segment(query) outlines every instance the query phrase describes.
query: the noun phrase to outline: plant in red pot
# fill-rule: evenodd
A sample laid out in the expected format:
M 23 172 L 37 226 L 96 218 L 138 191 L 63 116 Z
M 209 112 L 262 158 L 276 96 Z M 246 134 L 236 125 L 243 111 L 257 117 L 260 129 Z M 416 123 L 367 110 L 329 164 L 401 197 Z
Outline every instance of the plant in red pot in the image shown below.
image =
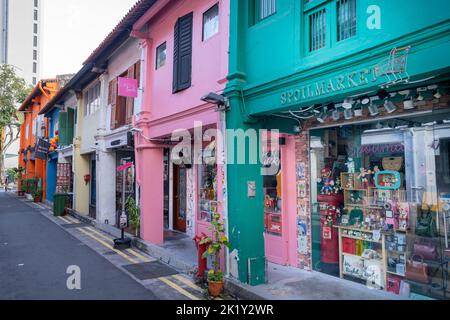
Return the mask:
M 207 244 L 209 249 L 204 253 L 203 258 L 206 259 L 211 256 L 213 260 L 213 268 L 208 273 L 208 287 L 210 295 L 215 298 L 221 295 L 223 291 L 224 283 L 224 274 L 220 267 L 220 261 L 221 253 L 224 247 L 230 247 L 229 241 L 224 232 L 224 227 L 219 213 L 212 214 L 212 218 L 210 230 L 212 231 L 212 237 L 207 237 L 203 239 L 200 243 L 200 245 Z
M 38 203 L 42 201 L 42 195 L 43 191 L 42 189 L 38 187 L 39 188 L 35 188 L 32 193 L 32 196 L 35 203 Z

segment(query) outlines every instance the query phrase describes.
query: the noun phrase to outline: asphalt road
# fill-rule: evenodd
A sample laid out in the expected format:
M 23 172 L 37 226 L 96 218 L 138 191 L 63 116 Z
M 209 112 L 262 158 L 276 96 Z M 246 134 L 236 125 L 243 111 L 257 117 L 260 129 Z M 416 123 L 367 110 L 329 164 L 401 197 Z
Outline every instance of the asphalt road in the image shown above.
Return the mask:
M 67 300 L 92 300 L 96 299 L 145 300 L 149 299 L 153 300 L 159 298 L 156 294 L 136 281 L 111 263 L 88 246 L 45 217 L 36 210 L 15 198 L 0 192 L 0 299 L 5 300 L 19 299 L 24 300 L 42 300 L 46 299 Z M 66 273 L 69 266 L 79 266 L 81 273 L 81 290 L 68 290 L 67 281 L 70 275 Z

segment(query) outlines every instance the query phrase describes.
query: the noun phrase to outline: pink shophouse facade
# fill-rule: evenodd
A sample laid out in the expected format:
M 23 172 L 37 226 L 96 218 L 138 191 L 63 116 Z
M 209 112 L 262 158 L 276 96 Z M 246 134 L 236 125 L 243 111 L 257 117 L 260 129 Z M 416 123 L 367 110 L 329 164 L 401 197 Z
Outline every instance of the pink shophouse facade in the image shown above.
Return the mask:
M 204 102 L 200 98 L 211 92 L 220 93 L 225 89 L 228 68 L 229 28 L 229 0 L 188 1 L 184 0 L 160 0 L 134 24 L 132 36 L 142 39 L 141 100 L 135 108 L 135 124 L 136 172 L 141 208 L 141 237 L 148 242 L 159 245 L 163 244 L 165 231 L 177 231 L 192 237 L 203 233 L 207 233 L 211 214 L 215 212 L 223 213 L 225 188 L 222 188 L 224 176 L 223 168 L 218 161 L 212 161 L 223 154 L 220 142 L 215 142 L 215 138 L 209 134 L 206 130 L 220 128 L 223 124 L 216 105 Z M 197 148 L 190 153 L 186 150 L 173 152 L 176 145 L 172 138 L 176 130 L 183 130 L 193 136 L 195 132 L 203 135 L 205 141 Z M 206 164 L 195 164 L 193 158 L 206 160 Z M 194 140 L 187 143 L 193 147 Z

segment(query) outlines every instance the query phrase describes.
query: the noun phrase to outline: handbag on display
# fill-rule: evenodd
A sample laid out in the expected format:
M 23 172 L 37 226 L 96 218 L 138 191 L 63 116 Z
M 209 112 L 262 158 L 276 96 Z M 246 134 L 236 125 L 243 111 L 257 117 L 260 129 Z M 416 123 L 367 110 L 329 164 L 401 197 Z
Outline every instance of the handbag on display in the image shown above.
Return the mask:
M 430 210 L 428 210 L 425 214 L 423 213 L 419 216 L 417 218 L 416 228 L 415 229 L 416 235 L 424 237 L 437 237 L 438 235 L 437 229 L 436 222 Z
M 423 257 L 423 259 L 428 260 L 434 260 L 432 261 L 438 260 L 439 257 L 436 244 L 430 239 L 429 239 L 422 238 L 415 241 L 414 245 L 414 249 L 413 254 L 419 256 Z
M 406 278 L 409 280 L 425 284 L 430 284 L 431 282 L 431 278 L 428 274 L 428 265 L 423 261 L 423 257 L 415 255 L 410 258 L 407 264 L 406 271 Z M 420 261 L 415 260 L 415 258 L 420 258 Z

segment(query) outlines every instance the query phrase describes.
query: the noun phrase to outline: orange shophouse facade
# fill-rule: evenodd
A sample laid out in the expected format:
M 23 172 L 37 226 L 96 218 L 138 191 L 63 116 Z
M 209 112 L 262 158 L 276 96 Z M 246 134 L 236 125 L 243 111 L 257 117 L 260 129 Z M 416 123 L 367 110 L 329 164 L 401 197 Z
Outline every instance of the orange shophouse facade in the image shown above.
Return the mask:
M 44 139 L 48 138 L 48 120 L 38 114 L 41 110 L 52 98 L 58 90 L 58 83 L 56 79 L 51 79 L 47 80 L 41 80 L 26 99 L 19 109 L 19 111 L 24 113 L 24 122 L 21 126 L 19 157 L 19 167 L 23 168 L 24 172 L 22 177 L 23 181 L 30 179 L 39 179 L 39 186 L 43 189 L 42 199 L 46 198 L 46 160 L 36 159 L 35 154 L 36 144 L 39 138 Z M 19 191 L 21 186 L 19 183 Z

